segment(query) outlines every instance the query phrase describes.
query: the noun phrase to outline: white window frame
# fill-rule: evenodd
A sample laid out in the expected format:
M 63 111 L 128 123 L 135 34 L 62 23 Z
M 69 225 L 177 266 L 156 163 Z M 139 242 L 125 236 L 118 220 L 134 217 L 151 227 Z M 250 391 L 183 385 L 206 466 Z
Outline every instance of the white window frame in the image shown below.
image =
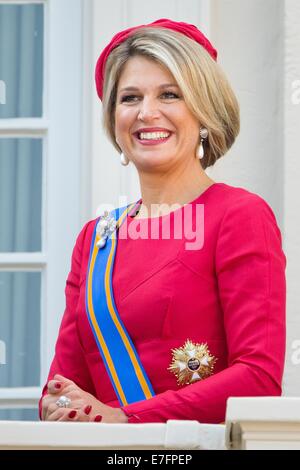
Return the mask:
M 0 388 L 0 408 L 30 408 L 36 405 L 41 393 L 41 387 L 45 382 L 53 355 L 58 329 L 65 306 L 64 287 L 70 264 L 71 253 L 81 224 L 81 184 L 80 180 L 81 168 L 82 135 L 81 128 L 82 100 L 82 84 L 83 0 L 0 0 L 0 4 L 17 4 L 40 3 L 44 4 L 44 78 L 43 117 L 31 119 L 0 119 L 0 138 L 9 137 L 30 137 L 43 139 L 42 251 L 38 253 L 0 253 L 0 271 L 42 271 L 41 304 L 41 336 L 40 340 L 41 368 L 40 387 Z

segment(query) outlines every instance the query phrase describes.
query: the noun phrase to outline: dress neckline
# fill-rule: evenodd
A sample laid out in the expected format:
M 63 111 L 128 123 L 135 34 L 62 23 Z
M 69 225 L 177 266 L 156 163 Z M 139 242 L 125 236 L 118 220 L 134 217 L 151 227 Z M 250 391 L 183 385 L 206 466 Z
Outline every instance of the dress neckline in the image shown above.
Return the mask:
M 149 221 L 153 220 L 162 219 L 166 217 L 169 217 L 181 210 L 186 206 L 189 205 L 193 205 L 195 204 L 205 196 L 213 188 L 217 186 L 223 185 L 224 183 L 219 182 L 215 182 L 208 187 L 199 195 L 196 198 L 180 207 L 177 209 L 166 214 L 154 217 L 135 218 L 139 211 L 139 208 L 142 203 L 142 199 L 138 200 L 135 204 L 133 208 L 129 211 L 127 215 L 130 221 L 131 220 L 136 220 L 137 222 L 142 221 Z

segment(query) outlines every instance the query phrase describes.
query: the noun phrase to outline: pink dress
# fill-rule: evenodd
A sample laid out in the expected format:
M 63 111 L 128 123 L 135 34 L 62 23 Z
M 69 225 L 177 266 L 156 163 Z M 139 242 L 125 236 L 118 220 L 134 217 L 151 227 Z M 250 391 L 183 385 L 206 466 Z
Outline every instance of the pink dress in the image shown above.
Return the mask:
M 285 355 L 285 306 L 286 296 L 285 273 L 286 259 L 282 249 L 281 235 L 272 210 L 261 197 L 246 190 L 216 182 L 191 203 L 192 214 L 188 230 L 179 238 L 178 220 L 184 220 L 184 208 L 177 209 L 169 215 L 151 219 L 136 219 L 129 215 L 120 230 L 113 274 L 113 288 L 116 305 L 156 394 L 153 398 L 122 407 L 131 422 L 164 422 L 170 419 L 195 420 L 208 423 L 224 422 L 227 399 L 232 396 L 263 396 L 280 395 Z M 56 373 L 64 375 L 108 405 L 116 407 L 120 406 L 94 339 L 86 314 L 85 295 L 87 269 L 91 240 L 95 224 L 95 219 L 85 225 L 78 237 L 72 257 L 72 265 L 66 288 L 66 306 L 48 379 Z M 178 384 L 176 377 L 169 367 L 172 361 L 172 349 L 183 347 L 187 339 L 197 344 L 206 343 L 210 352 L 216 359 L 213 373 L 208 377 L 190 384 Z M 163 229 L 171 221 L 170 237 Z M 147 236 L 153 225 L 156 238 Z

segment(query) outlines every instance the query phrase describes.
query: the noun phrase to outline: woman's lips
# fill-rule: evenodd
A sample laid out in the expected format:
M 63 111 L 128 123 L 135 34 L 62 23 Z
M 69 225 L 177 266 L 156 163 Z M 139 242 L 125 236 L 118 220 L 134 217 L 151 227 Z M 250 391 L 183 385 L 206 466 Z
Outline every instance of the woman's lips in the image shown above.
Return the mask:
M 142 145 L 147 145 L 145 146 L 154 145 L 158 145 L 164 143 L 168 140 L 169 140 L 172 135 L 172 132 L 168 137 L 156 139 L 139 139 L 138 135 L 136 134 L 134 134 L 134 138 Z

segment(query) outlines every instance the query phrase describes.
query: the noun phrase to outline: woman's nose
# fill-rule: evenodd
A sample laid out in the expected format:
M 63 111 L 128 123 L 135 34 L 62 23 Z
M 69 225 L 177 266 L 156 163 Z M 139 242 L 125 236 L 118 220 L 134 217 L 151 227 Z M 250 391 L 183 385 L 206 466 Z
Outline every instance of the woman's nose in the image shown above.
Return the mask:
M 138 115 L 138 119 L 145 121 L 154 119 L 160 117 L 160 113 L 158 105 L 154 100 L 146 100 L 144 99 L 141 103 L 141 104 Z

